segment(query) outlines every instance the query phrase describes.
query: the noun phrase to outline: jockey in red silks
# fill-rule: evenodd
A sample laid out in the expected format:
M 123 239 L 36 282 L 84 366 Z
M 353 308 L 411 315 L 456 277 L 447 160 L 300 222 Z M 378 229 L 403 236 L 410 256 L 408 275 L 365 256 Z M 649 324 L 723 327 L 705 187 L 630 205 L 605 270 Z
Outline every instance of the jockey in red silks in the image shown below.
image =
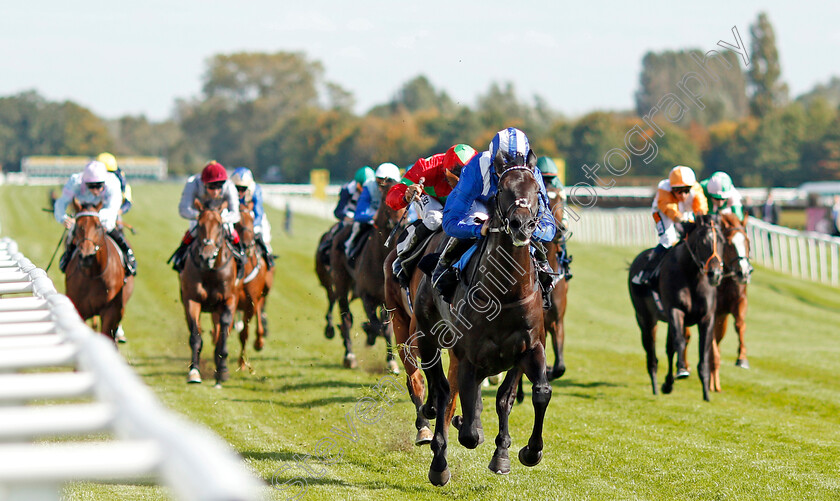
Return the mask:
M 225 233 L 236 249 L 234 255 L 237 260 L 237 271 L 241 276 L 244 263 L 238 235 L 233 227 L 240 220 L 238 195 L 233 183 L 229 180 L 226 169 L 219 163 L 211 160 L 203 169 L 200 175 L 193 175 L 188 178 L 182 193 L 178 208 L 181 217 L 190 221 L 190 225 L 179 246 L 167 262 L 172 261 L 174 270 L 180 272 L 183 268 L 186 250 L 195 237 L 197 222 L 200 212 L 193 206 L 196 199 L 206 205 L 214 200 L 227 200 L 227 208 L 221 212 L 222 220 L 225 229 Z
M 405 174 L 400 183 L 393 186 L 386 195 L 386 203 L 393 209 L 397 211 L 406 207 L 413 202 L 419 216 L 418 220 L 407 227 L 400 236 L 397 248 L 397 257 L 393 264 L 393 273 L 403 287 L 407 287 L 411 275 L 406 269 L 420 257 L 412 255 L 420 243 L 426 241 L 428 237 L 440 228 L 442 223 L 444 205 L 448 196 L 457 183 L 462 169 L 477 153 L 473 148 L 465 144 L 458 144 L 449 148 L 446 152 L 419 159 Z

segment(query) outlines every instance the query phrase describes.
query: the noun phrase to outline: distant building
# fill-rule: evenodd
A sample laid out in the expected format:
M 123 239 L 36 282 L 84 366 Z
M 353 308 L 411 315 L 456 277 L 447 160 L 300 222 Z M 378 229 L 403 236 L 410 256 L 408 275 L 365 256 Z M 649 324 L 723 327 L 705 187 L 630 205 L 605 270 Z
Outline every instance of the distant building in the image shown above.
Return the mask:
M 21 173 L 29 179 L 65 179 L 75 173 L 82 171 L 87 163 L 94 159 L 94 157 L 77 156 L 30 156 L 22 158 L 21 165 Z M 117 158 L 118 164 L 129 180 L 143 179 L 148 180 L 162 180 L 167 177 L 168 167 L 167 159 L 160 157 L 125 156 Z

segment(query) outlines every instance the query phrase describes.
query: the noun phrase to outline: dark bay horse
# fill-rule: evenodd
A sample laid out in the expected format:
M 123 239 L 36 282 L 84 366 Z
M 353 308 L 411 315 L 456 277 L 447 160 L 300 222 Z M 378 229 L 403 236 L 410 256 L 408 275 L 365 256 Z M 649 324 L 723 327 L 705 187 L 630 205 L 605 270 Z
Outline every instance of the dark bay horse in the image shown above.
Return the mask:
M 326 292 L 328 301 L 328 305 L 325 317 L 326 323 L 324 334 L 327 339 L 332 339 L 335 334 L 335 330 L 332 319 L 332 313 L 337 297 L 332 282 L 330 263 L 331 241 L 343 227 L 343 222 L 336 222 L 328 231 L 323 234 L 319 240 L 319 244 L 316 250 L 315 261 L 315 269 L 319 282 Z
M 478 253 L 464 269 L 451 307 L 433 290 L 429 279 L 425 276 L 419 284 L 415 309 L 418 346 L 429 388 L 423 411 L 437 420 L 431 446 L 434 456 L 429 471 L 429 479 L 433 485 L 445 485 L 450 477 L 446 456 L 449 429 L 445 425 L 450 388 L 441 363 L 441 349 L 449 349 L 458 361 L 457 376 L 463 415 L 459 431 L 459 443 L 470 449 L 477 447 L 483 435 L 480 417 L 482 406 L 480 391 L 482 381 L 488 376 L 508 371 L 497 392 L 496 409 L 499 420 L 499 432 L 495 440 L 496 448 L 489 466 L 491 471 L 502 474 L 510 472 L 508 419 L 515 397 L 518 379 L 523 371 L 533 383 L 534 427 L 527 445 L 519 451 L 519 461 L 526 466 L 534 466 L 542 460 L 542 430 L 546 409 L 551 397 L 551 389 L 546 373 L 544 318 L 540 289 L 536 279 L 530 251 L 530 240 L 538 224 L 539 185 L 534 175 L 536 156 L 530 151 L 526 160 L 519 156 L 509 162 L 500 151 L 493 161 L 493 167 L 499 177 L 497 194 L 491 203 L 487 237 L 482 239 Z
M 273 284 L 274 276 L 274 269 L 269 269 L 264 258 L 257 248 L 254 226 L 253 203 L 246 205 L 240 205 L 240 221 L 235 226 L 245 253 L 244 273 L 237 301 L 237 310 L 242 312 L 243 327 L 240 333 L 241 349 L 239 360 L 239 370 L 250 367 L 246 360 L 245 354 L 249 331 L 249 324 L 252 318 L 256 318 L 256 336 L 253 347 L 257 351 L 261 351 L 264 346 L 264 339 L 268 332 L 264 309 L 267 296 Z
M 722 389 L 720 382 L 720 354 L 719 345 L 726 333 L 728 315 L 733 315 L 736 332 L 739 337 L 738 356 L 736 362 L 736 366 L 748 369 L 749 365 L 746 354 L 745 335 L 746 326 L 745 320 L 748 303 L 747 294 L 747 286 L 753 269 L 749 261 L 750 244 L 745 227 L 746 217 L 742 222 L 735 214 L 729 213 L 721 216 L 723 230 L 725 241 L 723 254 L 724 268 L 724 276 L 718 288 L 714 325 L 714 339 L 712 347 L 711 389 L 719 393 Z M 690 334 L 686 329 L 686 342 Z
M 366 236 L 359 237 L 367 239 L 352 266 L 344 253 L 344 246 L 352 227 L 347 226 L 337 233 L 333 241 L 330 256 L 330 274 L 341 317 L 340 329 L 345 348 L 344 367 L 353 368 L 357 366 L 356 357 L 352 350 L 351 331 L 353 320 L 349 307 L 350 301 L 356 297 L 361 299 L 368 321 L 362 325 L 367 335 L 367 343 L 372 346 L 380 334 L 386 339 L 386 364 L 388 370 L 398 373 L 399 371 L 392 348 L 392 330 L 389 316 L 384 306 L 385 302 L 383 263 L 390 249 L 395 248 L 397 242 L 391 242 L 389 249 L 384 246 L 391 232 L 401 220 L 405 210 L 395 211 L 384 202 L 385 193 L 397 182 L 390 180 L 379 186 L 382 200 L 373 221 L 373 227 Z
M 190 335 L 189 340 L 192 356 L 188 377 L 188 383 L 201 383 L 199 367 L 200 355 L 203 344 L 200 326 L 200 313 L 205 312 L 211 313 L 213 324 L 214 356 L 216 368 L 214 376 L 218 388 L 229 376 L 227 365 L 227 339 L 237 305 L 240 286 L 237 279 L 236 260 L 223 226 L 221 211 L 227 207 L 227 202 L 212 202 L 206 206 L 196 199 L 195 206 L 200 213 L 197 226 L 197 234 L 186 253 L 184 267 L 179 274 L 181 298 Z
M 630 279 L 644 267 L 654 249 L 649 249 L 639 254 L 631 264 L 628 278 L 629 290 L 647 357 L 647 367 L 654 395 L 658 393 L 657 374 L 658 362 L 655 351 L 656 328 L 658 319 L 669 323 L 666 347 L 668 359 L 668 373 L 661 390 L 667 394 L 673 390 L 674 376 L 673 358 L 676 353 L 678 368 L 684 370 L 685 331 L 688 326 L 697 325 L 699 333 L 699 353 L 698 374 L 702 383 L 704 401 L 709 401 L 710 371 L 710 358 L 712 347 L 714 318 L 717 298 L 717 287 L 723 278 L 723 261 L 722 254 L 724 242 L 719 216 L 698 216 L 696 224 L 687 224 L 686 237 L 669 251 L 661 263 L 658 282 L 650 286 L 633 284 Z M 686 371 L 677 377 L 688 377 Z
M 65 291 L 84 321 L 99 315 L 102 333 L 114 340 L 116 331 L 123 317 L 126 305 L 133 291 L 134 283 L 134 276 L 126 276 L 120 251 L 115 242 L 108 237 L 99 217 L 99 211 L 102 205 L 82 204 L 74 199 L 75 223 L 72 234 L 72 241 L 76 246 L 76 251 L 68 263 L 65 276 Z

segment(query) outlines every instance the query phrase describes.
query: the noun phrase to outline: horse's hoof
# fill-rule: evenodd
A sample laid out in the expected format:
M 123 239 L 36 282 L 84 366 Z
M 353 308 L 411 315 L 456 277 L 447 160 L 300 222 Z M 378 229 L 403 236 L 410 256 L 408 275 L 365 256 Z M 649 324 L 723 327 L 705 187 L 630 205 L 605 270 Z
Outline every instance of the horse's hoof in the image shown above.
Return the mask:
M 366 342 L 368 346 L 374 346 L 375 344 L 376 338 L 378 334 L 376 330 L 370 322 L 364 322 L 362 325 L 363 330 L 366 332 L 367 336 Z
M 662 385 L 661 389 L 664 394 L 669 394 L 672 392 L 673 388 L 673 383 L 671 382 L 667 382 Z
M 389 360 L 387 363 L 387 369 L 386 367 L 387 372 L 391 373 L 395 375 L 399 375 L 400 371 L 399 366 L 395 360 Z
M 254 349 L 257 351 L 261 351 L 264 347 L 265 342 L 263 338 L 263 337 L 258 336 L 254 343 Z
M 202 381 L 200 373 L 198 369 L 194 368 L 189 370 L 188 375 L 187 382 L 190 384 L 200 384 Z
M 332 325 L 328 325 L 324 330 L 324 334 L 327 339 L 332 339 L 335 335 L 335 330 L 333 326 Z
M 448 468 L 441 472 L 436 472 L 430 469 L 429 472 L 428 477 L 431 483 L 436 486 L 443 486 L 447 484 L 451 476 L 450 471 Z
M 454 416 L 451 422 L 451 425 L 457 429 L 460 430 L 461 426 L 463 422 L 463 416 L 459 415 L 455 416 Z
M 481 386 L 485 388 L 491 387 L 490 386 L 490 384 L 487 378 L 485 378 L 482 382 Z
M 222 387 L 221 383 L 217 382 L 214 386 L 215 389 L 222 389 Z
M 750 366 L 748 361 L 745 357 L 745 359 L 739 359 L 737 360 L 735 365 L 743 369 L 750 369 Z
M 495 453 L 488 466 L 488 467 L 492 472 L 496 474 L 505 475 L 510 473 L 510 459 L 506 457 L 498 457 Z
M 345 368 L 353 369 L 357 367 L 356 355 L 352 354 L 347 354 L 344 359 L 343 364 Z
M 501 381 L 501 374 L 495 374 L 495 375 L 488 377 L 487 380 L 490 384 L 495 386 L 499 384 Z
M 123 344 L 127 343 L 127 339 L 124 332 L 123 328 L 120 324 L 117 329 L 115 333 L 115 339 L 117 343 Z
M 520 463 L 526 466 L 531 467 L 535 466 L 541 462 L 542 456 L 542 451 L 536 451 L 536 453 L 532 453 L 527 445 L 520 450 L 518 455 Z
M 433 437 L 433 433 L 428 426 L 424 426 L 418 430 L 415 440 L 415 445 L 420 446 L 428 444 L 432 441 Z
M 458 440 L 461 445 L 468 449 L 473 449 L 477 448 L 479 444 L 483 442 L 483 430 L 479 429 L 476 429 L 475 434 L 469 434 L 466 429 L 461 428 L 459 431 Z
M 676 378 L 679 379 L 684 379 L 689 377 L 690 376 L 690 372 L 688 369 L 684 368 L 679 368 L 676 373 Z
M 229 376 L 229 372 L 226 367 L 220 371 L 216 371 L 214 375 L 217 383 L 218 384 L 229 380 L 230 374 Z

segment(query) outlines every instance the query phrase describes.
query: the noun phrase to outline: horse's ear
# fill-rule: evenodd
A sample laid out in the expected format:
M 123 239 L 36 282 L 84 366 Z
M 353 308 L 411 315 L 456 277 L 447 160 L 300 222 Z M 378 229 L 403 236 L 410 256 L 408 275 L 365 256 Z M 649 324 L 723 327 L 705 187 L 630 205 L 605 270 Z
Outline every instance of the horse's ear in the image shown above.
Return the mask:
M 246 206 L 248 211 L 253 211 L 254 207 L 254 203 L 253 201 L 249 201 Z
M 504 172 L 505 168 L 505 160 L 502 152 L 500 148 L 497 152 L 493 160 L 493 164 L 495 173 L 500 176 Z
M 457 175 L 453 172 L 451 170 L 445 169 L 444 173 L 446 181 L 451 188 L 455 187 L 459 180 L 459 176 Z
M 534 150 L 529 149 L 526 159 L 526 165 L 532 170 L 536 168 L 537 162 L 537 158 L 533 151 Z
M 73 204 L 74 212 L 79 213 L 77 212 L 81 212 L 81 205 L 78 199 L 74 197 L 73 202 Z
M 225 200 L 219 205 L 218 210 L 220 211 L 224 210 L 228 208 L 228 202 L 229 201 Z
M 99 212 L 101 209 L 103 205 L 104 201 L 101 201 L 94 207 L 96 212 Z
M 196 198 L 193 204 L 196 209 L 200 212 L 201 212 L 204 210 L 204 206 L 200 199 Z
M 744 227 L 746 227 L 748 218 L 749 218 L 749 214 L 745 212 L 743 220 L 741 222 Z

